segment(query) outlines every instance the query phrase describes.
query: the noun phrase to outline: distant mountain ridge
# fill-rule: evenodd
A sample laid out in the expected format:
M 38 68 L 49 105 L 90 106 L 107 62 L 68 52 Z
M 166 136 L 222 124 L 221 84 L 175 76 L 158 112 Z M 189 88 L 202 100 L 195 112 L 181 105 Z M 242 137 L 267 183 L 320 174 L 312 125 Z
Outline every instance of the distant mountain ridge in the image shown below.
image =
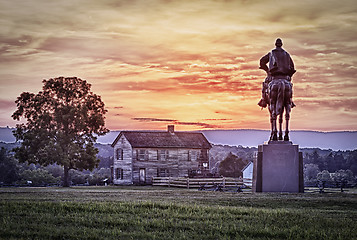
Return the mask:
M 314 131 L 291 131 L 290 136 L 291 140 L 294 144 L 298 144 L 302 148 L 314 148 L 338 150 L 352 150 L 357 149 L 357 131 L 322 132 Z M 201 131 L 212 144 L 218 144 L 235 146 L 256 147 L 269 139 L 270 131 L 264 130 L 236 129 L 238 130 L 205 130 Z M 15 142 L 15 138 L 12 133 L 13 128 L 8 128 L 0 127 L 0 141 L 8 143 Z M 120 132 L 121 131 L 112 131 L 104 136 L 98 137 L 98 143 L 107 144 L 111 144 Z
M 16 129 L 14 128 L 4 127 L 0 127 L 0 141 L 7 143 L 12 143 L 16 141 L 16 139 L 13 135 L 12 131 Z
M 298 144 L 300 148 L 314 148 L 338 150 L 352 150 L 357 149 L 357 131 L 322 132 L 314 131 L 290 131 L 290 140 L 294 144 Z M 205 130 L 201 132 L 203 132 L 209 141 L 215 144 L 223 144 L 235 146 L 255 147 L 268 141 L 270 136 L 270 131 L 266 130 Z
M 290 138 L 293 144 L 297 144 L 302 148 L 314 148 L 338 150 L 352 150 L 357 149 L 357 131 L 322 132 L 314 131 L 290 131 Z M 255 130 L 239 129 L 237 130 L 205 130 L 201 131 L 212 144 L 216 144 L 236 146 L 255 147 L 269 140 L 270 131 L 266 130 Z M 112 143 L 120 132 L 121 131 L 111 131 L 111 132 L 98 138 L 98 143 Z

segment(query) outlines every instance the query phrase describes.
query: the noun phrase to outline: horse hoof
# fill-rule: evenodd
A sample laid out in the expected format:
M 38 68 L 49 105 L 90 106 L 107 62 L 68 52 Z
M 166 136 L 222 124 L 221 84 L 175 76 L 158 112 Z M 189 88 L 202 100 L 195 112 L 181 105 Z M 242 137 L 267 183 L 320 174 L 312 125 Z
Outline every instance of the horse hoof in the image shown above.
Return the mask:
M 287 135 L 284 136 L 284 141 L 289 141 L 289 136 Z
M 278 141 L 278 139 L 277 134 L 273 134 L 270 139 L 272 141 Z
M 282 134 L 279 134 L 279 138 L 277 139 L 282 140 L 283 140 L 283 138 Z

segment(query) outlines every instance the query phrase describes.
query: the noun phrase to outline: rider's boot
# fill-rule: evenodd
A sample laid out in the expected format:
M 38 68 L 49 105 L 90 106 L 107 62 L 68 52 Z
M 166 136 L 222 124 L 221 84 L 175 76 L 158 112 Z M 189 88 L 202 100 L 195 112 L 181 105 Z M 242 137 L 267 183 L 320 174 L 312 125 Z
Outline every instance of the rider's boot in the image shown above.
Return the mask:
M 267 103 L 265 99 L 264 98 L 260 98 L 262 99 L 258 102 L 258 105 L 262 108 L 266 108 L 267 107 Z

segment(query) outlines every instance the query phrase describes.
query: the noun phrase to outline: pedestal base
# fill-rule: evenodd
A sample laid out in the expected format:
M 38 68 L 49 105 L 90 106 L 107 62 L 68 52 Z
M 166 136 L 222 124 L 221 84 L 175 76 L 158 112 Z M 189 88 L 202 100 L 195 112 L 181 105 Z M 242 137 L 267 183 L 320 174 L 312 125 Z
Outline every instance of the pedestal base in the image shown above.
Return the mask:
M 258 157 L 254 160 L 253 177 L 253 192 L 304 192 L 303 171 L 303 162 L 302 153 L 300 153 L 298 145 L 293 145 L 292 142 L 286 141 L 269 141 L 269 144 L 258 145 Z

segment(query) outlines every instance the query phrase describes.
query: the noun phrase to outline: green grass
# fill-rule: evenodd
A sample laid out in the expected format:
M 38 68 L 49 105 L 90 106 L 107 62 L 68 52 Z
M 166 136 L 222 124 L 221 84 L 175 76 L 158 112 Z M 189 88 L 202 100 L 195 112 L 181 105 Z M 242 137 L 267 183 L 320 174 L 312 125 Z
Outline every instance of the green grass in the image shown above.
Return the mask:
M 7 239 L 357 239 L 357 195 L 353 190 L 344 193 L 334 192 L 320 194 L 313 191 L 305 194 L 291 194 L 269 193 L 260 194 L 244 193 L 226 193 L 168 188 L 140 187 L 80 187 L 76 188 L 6 188 L 0 189 L 0 239 Z

